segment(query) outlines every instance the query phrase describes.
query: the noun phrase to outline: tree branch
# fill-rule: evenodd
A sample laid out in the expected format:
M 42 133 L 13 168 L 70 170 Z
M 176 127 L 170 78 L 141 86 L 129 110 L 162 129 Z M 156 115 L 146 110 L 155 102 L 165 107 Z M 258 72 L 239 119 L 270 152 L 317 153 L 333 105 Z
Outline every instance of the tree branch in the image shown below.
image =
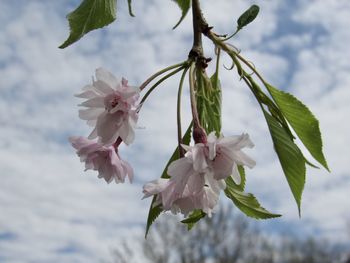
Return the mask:
M 203 30 L 207 28 L 208 26 L 203 16 L 201 9 L 199 0 L 192 0 L 192 7 L 193 27 L 193 45 L 191 51 L 189 55 L 191 57 L 201 57 L 203 56 L 202 37 Z

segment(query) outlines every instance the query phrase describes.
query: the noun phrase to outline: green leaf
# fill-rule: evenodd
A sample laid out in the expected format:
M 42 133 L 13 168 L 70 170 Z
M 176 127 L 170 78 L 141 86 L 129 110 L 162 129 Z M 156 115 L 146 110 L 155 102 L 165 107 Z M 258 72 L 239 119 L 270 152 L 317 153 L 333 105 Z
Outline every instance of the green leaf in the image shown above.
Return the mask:
M 213 90 L 213 92 L 208 96 L 212 96 L 212 107 L 210 111 L 212 113 L 211 118 L 214 125 L 213 126 L 216 132 L 216 135 L 219 136 L 221 131 L 221 116 L 222 100 L 221 83 L 219 77 L 219 55 L 218 55 L 216 67 L 216 71 L 215 72 L 210 79 Z
M 305 163 L 310 166 L 316 169 L 318 169 L 320 168 L 309 161 L 304 157 L 305 159 Z
M 284 117 L 281 111 L 271 98 L 266 95 L 261 89 L 260 87 L 249 74 L 245 73 L 244 77 L 243 78 L 247 81 L 250 88 L 257 100 L 258 100 L 259 104 L 263 104 L 267 106 L 269 111 L 274 118 L 280 123 L 288 134 L 291 139 L 292 140 L 296 139 L 295 138 L 289 127 L 287 122 Z
M 135 17 L 134 13 L 133 15 L 132 6 L 132 0 L 128 0 L 128 5 L 129 15 L 133 17 Z
M 242 28 L 252 22 L 257 16 L 259 12 L 259 6 L 255 5 L 253 5 L 241 15 L 237 21 L 237 31 L 241 30 Z
M 116 0 L 83 0 L 79 7 L 72 12 L 67 15 L 67 18 L 69 22 L 70 34 L 68 38 L 59 48 L 64 48 L 68 46 L 77 41 L 87 33 L 95 29 L 101 28 L 113 22 L 116 18 Z
M 300 101 L 297 98 L 290 94 L 277 89 L 270 85 L 266 84 L 267 89 L 289 123 L 305 146 L 309 151 L 313 157 L 329 171 L 327 163 L 322 150 L 322 141 L 321 134 L 319 126 L 319 121 L 315 117 L 311 111 Z
M 305 164 L 305 159 L 299 148 L 297 146 L 292 140 L 289 136 L 285 129 L 281 126 L 279 122 L 263 109 L 264 114 L 271 134 L 275 150 L 277 154 L 283 170 L 289 185 L 297 204 L 300 216 L 300 211 L 301 199 L 304 186 L 305 182 L 305 175 L 306 171 Z
M 160 214 L 163 211 L 160 205 L 156 206 L 154 206 L 155 201 L 157 196 L 154 196 L 151 203 L 148 215 L 146 227 L 145 237 L 147 237 L 149 230 L 151 226 L 155 220 Z M 169 178 L 169 177 L 167 173 L 168 166 L 174 161 L 178 159 L 179 159 L 180 154 L 179 153 L 179 148 L 177 147 L 166 165 L 161 176 L 161 178 Z M 183 144 L 189 145 L 191 138 L 191 133 L 192 123 L 191 123 L 185 133 L 182 139 Z
M 253 218 L 260 219 L 264 219 L 280 217 L 281 215 L 272 213 L 263 208 L 258 201 L 253 195 L 249 193 L 245 193 L 239 189 L 240 188 L 236 185 L 231 177 L 229 177 L 225 180 L 227 185 L 225 191 L 226 196 L 233 201 L 234 204 L 244 213 L 248 216 Z
M 241 178 L 241 182 L 238 186 L 237 184 L 237 188 L 241 191 L 244 191 L 246 182 L 245 170 L 243 166 L 242 165 L 238 165 L 238 170 Z
M 210 132 L 215 131 L 218 136 L 221 131 L 221 87 L 219 79 L 215 75 L 210 78 L 201 69 L 197 69 L 196 89 L 196 93 L 197 107 L 200 123 L 209 135 Z
M 154 196 L 152 200 L 152 201 L 148 216 L 147 221 L 145 236 L 146 239 L 148 234 L 150 227 L 154 222 L 156 219 L 161 213 L 163 211 L 160 205 L 159 205 L 152 207 L 152 206 L 156 200 L 157 196 Z
M 173 28 L 174 29 L 181 23 L 186 16 L 190 8 L 191 4 L 191 0 L 174 0 L 172 1 L 176 2 L 180 9 L 181 9 L 182 13 L 181 17 L 179 21 L 177 23 Z
M 187 224 L 188 231 L 189 230 L 191 230 L 196 223 L 200 220 L 206 216 L 206 212 L 205 214 L 202 210 L 194 210 L 190 215 L 189 217 L 181 221 L 182 223 Z

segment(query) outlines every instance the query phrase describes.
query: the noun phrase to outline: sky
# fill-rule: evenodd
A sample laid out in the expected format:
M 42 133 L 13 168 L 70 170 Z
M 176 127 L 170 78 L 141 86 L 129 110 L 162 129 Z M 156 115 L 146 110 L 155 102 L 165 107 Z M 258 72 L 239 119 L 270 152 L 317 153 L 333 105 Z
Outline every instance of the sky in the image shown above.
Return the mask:
M 113 248 L 124 238 L 129 238 L 143 232 L 150 200 L 142 200 L 142 184 L 160 176 L 164 165 L 176 146 L 176 95 L 179 76 L 166 82 L 153 93 L 142 109 L 135 141 L 130 147 L 122 147 L 120 154 L 134 166 L 136 180 L 131 184 L 107 184 L 92 171 L 84 172 L 84 167 L 67 141 L 70 135 L 89 135 L 90 129 L 78 116 L 78 99 L 73 97 L 85 85 L 90 83 L 96 68 L 103 66 L 117 76 L 128 78 L 130 85 L 140 85 L 146 78 L 159 69 L 185 60 L 191 47 L 191 19 L 190 15 L 175 31 L 170 28 L 179 20 L 180 12 L 173 2 L 161 0 L 134 1 L 135 18 L 128 17 L 126 1 L 118 1 L 117 21 L 108 27 L 88 34 L 77 43 L 63 50 L 57 48 L 68 37 L 68 27 L 65 15 L 79 4 L 78 0 L 47 1 L 1 0 L 0 5 L 0 175 L 0 262 L 96 262 L 109 259 Z M 297 208 L 272 147 L 266 124 L 253 97 L 233 72 L 220 68 L 223 91 L 223 134 L 228 135 L 248 133 L 256 146 L 246 152 L 257 161 L 256 168 L 247 171 L 247 191 L 254 193 L 266 209 L 283 214 L 281 218 L 258 223 L 270 233 L 291 233 L 302 236 L 313 235 L 343 244 L 349 241 L 346 225 L 350 220 L 349 204 L 350 177 L 348 167 L 350 155 L 348 148 L 350 129 L 348 118 L 350 111 L 350 53 L 348 46 L 350 39 L 350 2 L 346 0 L 291 0 L 286 1 L 268 0 L 258 2 L 261 8 L 258 18 L 231 41 L 272 84 L 295 95 L 309 106 L 319 120 L 324 142 L 324 150 L 332 173 L 319 169 L 308 169 L 302 204 L 302 216 L 299 220 Z M 237 0 L 223 0 L 217 1 L 201 0 L 204 14 L 217 33 L 231 33 L 240 14 L 255 1 Z M 183 119 L 184 127 L 190 120 L 188 91 L 183 96 Z M 205 55 L 213 57 L 215 52 L 209 41 L 204 40 Z M 228 66 L 231 62 L 223 56 L 222 64 Z

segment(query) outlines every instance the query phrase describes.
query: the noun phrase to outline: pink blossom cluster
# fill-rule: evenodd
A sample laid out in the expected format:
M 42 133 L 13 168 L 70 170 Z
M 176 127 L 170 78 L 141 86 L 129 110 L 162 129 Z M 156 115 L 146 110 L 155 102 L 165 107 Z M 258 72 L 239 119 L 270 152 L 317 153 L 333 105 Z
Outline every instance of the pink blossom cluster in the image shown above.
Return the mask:
M 83 88 L 83 92 L 75 96 L 87 100 L 79 105 L 86 108 L 79 110 L 79 115 L 81 119 L 86 120 L 88 125 L 94 127 L 88 138 L 80 137 L 70 137 L 69 139 L 72 145 L 75 149 L 82 162 L 85 162 L 86 171 L 89 169 L 98 171 L 98 177 L 103 178 L 109 183 L 114 180 L 116 183 L 123 182 L 127 176 L 131 182 L 133 175 L 133 169 L 126 161 L 122 160 L 119 154 L 118 147 L 123 141 L 127 146 L 133 142 L 135 135 L 134 130 L 138 117 L 137 111 L 139 95 L 139 88 L 129 86 L 127 81 L 123 78 L 120 82 L 113 74 L 102 68 L 96 69 L 96 80 L 93 80 L 92 85 L 88 85 Z
M 143 188 L 144 198 L 157 194 L 155 205 L 161 205 L 164 210 L 170 210 L 174 213 L 180 212 L 185 215 L 196 209 L 201 209 L 210 216 L 219 199 L 220 191 L 226 188 L 225 179 L 231 175 L 236 184 L 240 184 L 241 178 L 238 169 L 238 165 L 244 165 L 250 168 L 255 167 L 255 161 L 245 154 L 242 150 L 245 146 L 250 148 L 254 146 L 246 133 L 239 136 L 224 137 L 220 136 L 218 139 L 213 131 L 203 141 L 192 146 L 181 145 L 187 151 L 183 157 L 171 163 L 166 171 L 171 179 L 158 179 L 145 184 Z
M 163 210 L 169 210 L 175 213 L 181 213 L 185 215 L 196 209 L 200 209 L 210 216 L 218 201 L 221 190 L 226 188 L 225 179 L 231 175 L 235 183 L 240 184 L 241 180 L 237 165 L 246 166 L 250 168 L 254 167 L 255 162 L 241 150 L 246 147 L 250 148 L 254 146 L 247 134 L 227 137 L 221 136 L 217 137 L 213 131 L 208 136 L 201 127 L 195 127 L 193 133 L 195 141 L 194 146 L 182 145 L 185 152 L 184 156 L 172 162 L 167 168 L 168 179 L 162 178 L 146 183 L 143 187 L 144 198 L 156 195 L 156 201 L 154 205 L 161 205 Z M 131 144 L 135 138 L 134 130 L 138 117 L 139 107 L 138 103 L 140 88 L 130 87 L 125 79 L 118 81 L 110 72 L 100 67 L 96 72 L 96 80 L 83 88 L 83 92 L 75 96 L 86 100 L 79 105 L 86 108 L 79 111 L 80 118 L 86 121 L 93 129 L 88 138 L 82 137 L 70 137 L 70 141 L 81 161 L 86 163 L 84 168 L 98 171 L 98 177 L 104 179 L 108 184 L 113 180 L 117 183 L 124 182 L 127 176 L 131 182 L 134 174 L 131 166 L 119 156 L 118 146 L 123 142 L 127 145 Z

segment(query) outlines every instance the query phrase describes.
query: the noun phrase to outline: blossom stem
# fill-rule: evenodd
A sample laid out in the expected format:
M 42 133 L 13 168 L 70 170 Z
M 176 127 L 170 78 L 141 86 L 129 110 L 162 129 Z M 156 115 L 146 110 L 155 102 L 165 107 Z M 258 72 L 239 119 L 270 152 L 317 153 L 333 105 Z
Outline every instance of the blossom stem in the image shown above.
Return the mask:
M 266 85 L 266 82 L 260 74 L 251 63 L 250 63 L 240 55 L 237 53 L 234 55 L 239 59 L 251 69 L 257 76 L 264 85 Z
M 222 40 L 222 41 L 226 41 L 230 39 L 236 35 L 239 31 L 240 30 L 236 30 L 234 33 L 227 37 L 223 39 Z
M 157 77 L 168 71 L 172 69 L 177 68 L 184 66 L 187 62 L 188 61 L 184 61 L 184 62 L 179 63 L 165 68 L 157 72 L 151 76 L 140 86 L 140 90 L 142 91 L 147 85 Z
M 149 89 L 143 97 L 140 102 L 140 106 L 138 110 L 139 112 L 144 102 L 156 87 L 160 84 L 165 80 L 174 75 L 185 68 L 187 68 L 184 65 L 169 73 L 159 80 Z
M 186 67 L 183 72 L 180 80 L 177 98 L 177 124 L 178 142 L 178 146 L 180 157 L 180 158 L 184 156 L 184 150 L 181 146 L 182 142 L 182 137 L 181 118 L 181 98 L 183 85 L 186 74 L 188 70 L 188 67 Z
M 202 38 L 202 33 L 209 27 L 205 20 L 201 9 L 199 0 L 192 0 L 192 6 L 193 28 L 193 45 L 189 57 L 194 59 L 194 63 L 191 64 L 190 69 L 189 76 L 190 92 L 191 104 L 191 108 L 193 119 L 193 136 L 195 143 L 203 142 L 206 141 L 206 134 L 200 122 L 199 117 L 197 106 L 197 102 L 195 94 L 196 84 L 195 76 L 196 74 L 196 70 L 204 70 L 207 65 L 208 60 L 204 57 L 203 51 Z
M 113 143 L 113 147 L 114 147 L 116 152 L 118 152 L 118 148 L 121 143 L 122 143 L 122 140 L 119 136 L 118 138 L 114 144 Z
M 215 78 L 216 82 L 218 82 L 219 75 L 220 61 L 221 52 L 221 48 L 218 47 L 216 52 L 217 58 L 216 63 Z
M 236 56 L 238 55 L 240 55 L 236 52 L 228 45 L 222 40 L 217 37 L 215 33 L 214 33 L 209 29 L 205 34 L 216 46 L 216 47 L 221 49 L 227 53 L 231 58 L 236 66 L 237 66 L 238 73 L 242 78 L 243 73 L 242 68 Z
M 236 51 L 229 47 L 230 46 L 226 44 L 223 42 L 227 39 L 222 40 L 217 38 L 214 33 L 210 30 L 209 31 L 205 33 L 207 37 L 212 40 L 213 43 L 218 47 L 222 49 L 232 58 L 234 63 L 237 67 L 240 75 L 241 77 L 244 75 L 244 71 L 241 66 L 237 58 L 241 61 L 253 71 L 264 85 L 266 85 L 266 82 L 260 74 L 251 63 L 250 63 Z
M 201 127 L 199 119 L 199 117 L 196 103 L 195 92 L 195 63 L 192 63 L 190 69 L 189 74 L 189 78 L 190 92 L 191 108 L 192 114 L 194 127 Z

